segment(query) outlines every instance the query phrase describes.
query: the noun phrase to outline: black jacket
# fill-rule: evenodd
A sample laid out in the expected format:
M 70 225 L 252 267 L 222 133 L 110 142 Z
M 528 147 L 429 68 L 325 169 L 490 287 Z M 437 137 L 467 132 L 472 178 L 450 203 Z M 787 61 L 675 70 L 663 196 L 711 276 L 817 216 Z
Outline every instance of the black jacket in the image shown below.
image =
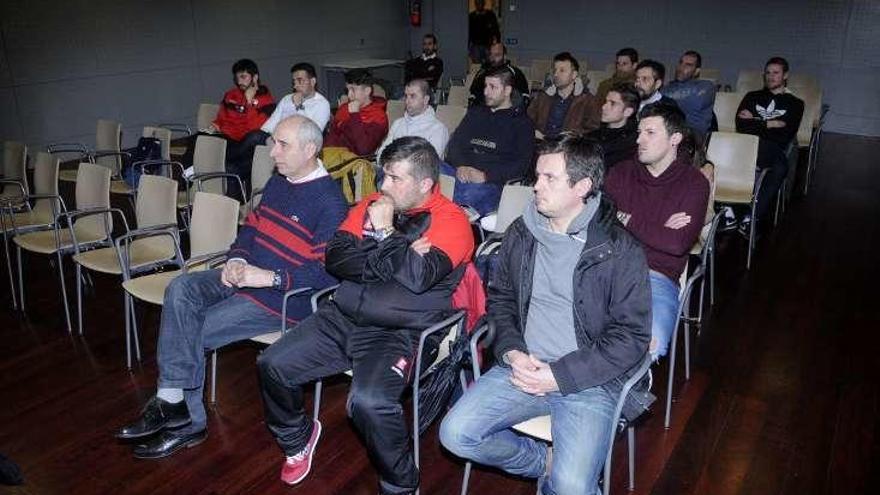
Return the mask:
M 755 135 L 761 138 L 773 141 L 784 147 L 793 141 L 797 134 L 804 111 L 804 102 L 791 93 L 774 94 L 765 88 L 760 90 L 746 93 L 737 110 L 736 125 L 737 132 Z M 782 120 L 786 126 L 779 128 L 768 128 L 766 123 L 772 120 Z M 738 114 L 743 110 L 747 110 L 753 114 L 753 119 L 741 119 Z
M 564 394 L 575 393 L 592 387 L 613 384 L 611 388 L 618 392 L 622 383 L 645 356 L 651 336 L 651 292 L 646 260 L 641 247 L 616 219 L 616 210 L 603 196 L 599 209 L 588 227 L 587 240 L 574 273 L 574 318 L 579 348 L 550 365 L 560 390 Z M 502 242 L 498 266 L 489 286 L 488 311 L 496 326 L 496 336 L 493 344 L 497 362 L 504 363 L 503 355 L 512 349 L 528 353 L 523 334 L 530 301 L 536 245 L 535 239 L 520 217 L 509 227 Z
M 589 133 L 587 136 L 598 141 L 601 145 L 602 149 L 606 172 L 614 165 L 622 161 L 634 158 L 637 150 L 637 143 L 638 131 L 635 122 L 635 118 L 631 117 L 628 121 L 626 125 L 620 128 L 609 128 L 605 123 L 598 129 Z

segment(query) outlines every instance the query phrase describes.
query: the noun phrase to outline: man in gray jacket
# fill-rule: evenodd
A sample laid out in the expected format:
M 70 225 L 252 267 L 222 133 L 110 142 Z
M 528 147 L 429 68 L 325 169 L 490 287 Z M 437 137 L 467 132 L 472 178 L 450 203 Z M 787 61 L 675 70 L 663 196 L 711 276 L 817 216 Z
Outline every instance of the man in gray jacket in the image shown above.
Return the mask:
M 624 382 L 643 359 L 648 349 L 651 325 L 651 298 L 647 264 L 640 246 L 615 219 L 615 208 L 602 196 L 603 162 L 599 145 L 580 136 L 564 133 L 540 144 L 534 202 L 506 232 L 499 255 L 499 264 L 489 286 L 489 317 L 497 328 L 493 348 L 497 363 L 462 396 L 442 422 L 440 435 L 443 445 L 455 454 L 523 477 L 543 478 L 542 493 L 590 493 L 598 490 L 598 478 L 607 452 L 616 400 Z M 514 433 L 510 427 L 522 421 L 549 413 L 552 419 L 554 438 L 553 469 L 548 469 L 545 444 Z

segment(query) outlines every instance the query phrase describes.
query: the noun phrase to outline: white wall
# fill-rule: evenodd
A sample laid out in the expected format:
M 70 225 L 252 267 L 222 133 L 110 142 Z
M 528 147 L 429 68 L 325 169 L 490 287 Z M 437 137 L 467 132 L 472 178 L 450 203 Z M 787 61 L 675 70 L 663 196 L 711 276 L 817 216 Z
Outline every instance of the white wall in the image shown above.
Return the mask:
M 126 146 L 134 142 L 144 125 L 165 122 L 194 123 L 197 105 L 201 102 L 217 102 L 231 83 L 230 65 L 239 58 L 252 58 L 259 64 L 262 79 L 278 99 L 290 90 L 289 68 L 294 62 L 308 61 L 320 68 L 322 62 L 364 57 L 403 58 L 406 53 L 407 20 L 405 3 L 395 0 L 354 1 L 252 0 L 247 2 L 224 0 L 70 0 L 66 1 L 32 0 L 25 2 L 2 2 L 0 11 L 0 139 L 22 140 L 37 147 L 55 141 L 94 142 L 95 124 L 98 118 L 111 118 L 123 122 Z
M 704 67 L 722 69 L 723 82 L 734 85 L 739 69 L 761 69 L 767 58 L 778 55 L 788 58 L 794 72 L 810 73 L 819 77 L 824 91 L 824 100 L 831 105 L 827 130 L 858 135 L 880 136 L 880 30 L 880 0 L 631 0 L 624 2 L 617 0 L 508 0 L 502 2 L 503 38 L 517 40 L 508 50 L 521 64 L 565 50 L 585 59 L 589 68 L 604 68 L 619 48 L 632 45 L 642 54 L 656 58 L 665 63 L 669 74 L 674 74 L 674 64 L 682 50 L 696 49 L 703 55 Z M 459 1 L 445 2 L 434 0 L 433 15 L 461 23 L 457 32 L 466 34 L 466 8 Z M 447 50 L 443 57 L 452 57 Z

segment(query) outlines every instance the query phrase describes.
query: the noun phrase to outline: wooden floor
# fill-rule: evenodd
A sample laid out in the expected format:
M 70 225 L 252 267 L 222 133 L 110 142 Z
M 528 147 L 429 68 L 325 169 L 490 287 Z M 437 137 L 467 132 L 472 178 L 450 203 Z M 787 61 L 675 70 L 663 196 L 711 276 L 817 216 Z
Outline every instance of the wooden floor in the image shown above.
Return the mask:
M 679 377 L 672 427 L 664 431 L 661 404 L 637 428 L 636 494 L 747 494 L 880 493 L 878 389 L 880 337 L 880 306 L 874 281 L 880 279 L 880 175 L 876 158 L 880 153 L 880 140 L 825 134 L 815 186 L 807 197 L 796 195 L 779 226 L 761 239 L 751 272 L 745 272 L 743 242 L 731 237 L 720 241 L 717 300 L 696 347 L 695 372 L 687 384 Z M 114 440 L 112 431 L 134 416 L 156 387 L 155 345 L 159 308 L 142 308 L 144 362 L 129 373 L 124 366 L 122 303 L 118 280 L 97 275 L 96 289 L 87 295 L 85 336 L 69 336 L 64 328 L 56 276 L 44 258 L 26 258 L 28 315 L 13 313 L 4 277 L 0 296 L 0 451 L 21 465 L 27 484 L 0 490 L 11 494 L 170 493 L 240 494 L 375 494 L 377 477 L 343 411 L 348 382 L 340 377 L 326 387 L 322 416 L 326 428 L 309 479 L 294 489 L 281 484 L 277 478 L 281 455 L 264 425 L 254 364 L 259 348 L 250 344 L 236 344 L 221 351 L 217 405 L 209 409 L 209 438 L 203 445 L 158 462 L 133 460 L 129 446 Z M 422 493 L 458 493 L 463 464 L 440 449 L 435 425 L 424 437 L 422 451 Z M 534 494 L 534 483 L 489 470 L 475 469 L 471 494 Z M 618 442 L 614 460 L 613 493 L 625 493 L 625 442 Z M 665 391 L 665 364 L 655 371 L 655 392 Z

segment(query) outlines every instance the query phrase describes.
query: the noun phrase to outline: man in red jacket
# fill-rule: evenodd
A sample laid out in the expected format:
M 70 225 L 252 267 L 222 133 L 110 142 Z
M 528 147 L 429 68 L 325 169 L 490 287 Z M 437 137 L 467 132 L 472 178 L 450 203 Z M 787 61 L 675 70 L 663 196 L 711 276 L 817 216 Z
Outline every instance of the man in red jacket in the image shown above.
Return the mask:
M 226 171 L 237 174 L 246 184 L 249 180 L 253 154 L 255 146 L 264 144 L 266 136 L 262 133 L 261 128 L 277 106 L 268 88 L 260 83 L 259 70 L 255 62 L 249 59 L 240 59 L 233 65 L 232 70 L 235 86 L 225 93 L 216 117 L 206 131 L 210 133 L 218 133 L 227 139 L 226 162 Z
M 370 72 L 364 69 L 353 69 L 345 73 L 345 77 L 347 92 L 347 98 L 344 103 L 340 105 L 331 123 L 325 146 L 345 148 L 357 155 L 368 155 L 376 151 L 388 130 L 388 120 L 386 112 L 386 99 L 373 95 L 373 78 Z
M 605 190 L 618 207 L 618 216 L 629 232 L 642 243 L 650 270 L 652 298 L 652 337 L 650 350 L 655 358 L 665 355 L 674 329 L 679 300 L 679 278 L 685 269 L 688 255 L 702 228 L 708 202 L 709 182 L 688 159 L 678 157 L 678 147 L 687 131 L 684 113 L 676 106 L 657 103 L 645 107 L 639 114 L 638 160 L 624 161 L 612 168 L 606 180 Z

